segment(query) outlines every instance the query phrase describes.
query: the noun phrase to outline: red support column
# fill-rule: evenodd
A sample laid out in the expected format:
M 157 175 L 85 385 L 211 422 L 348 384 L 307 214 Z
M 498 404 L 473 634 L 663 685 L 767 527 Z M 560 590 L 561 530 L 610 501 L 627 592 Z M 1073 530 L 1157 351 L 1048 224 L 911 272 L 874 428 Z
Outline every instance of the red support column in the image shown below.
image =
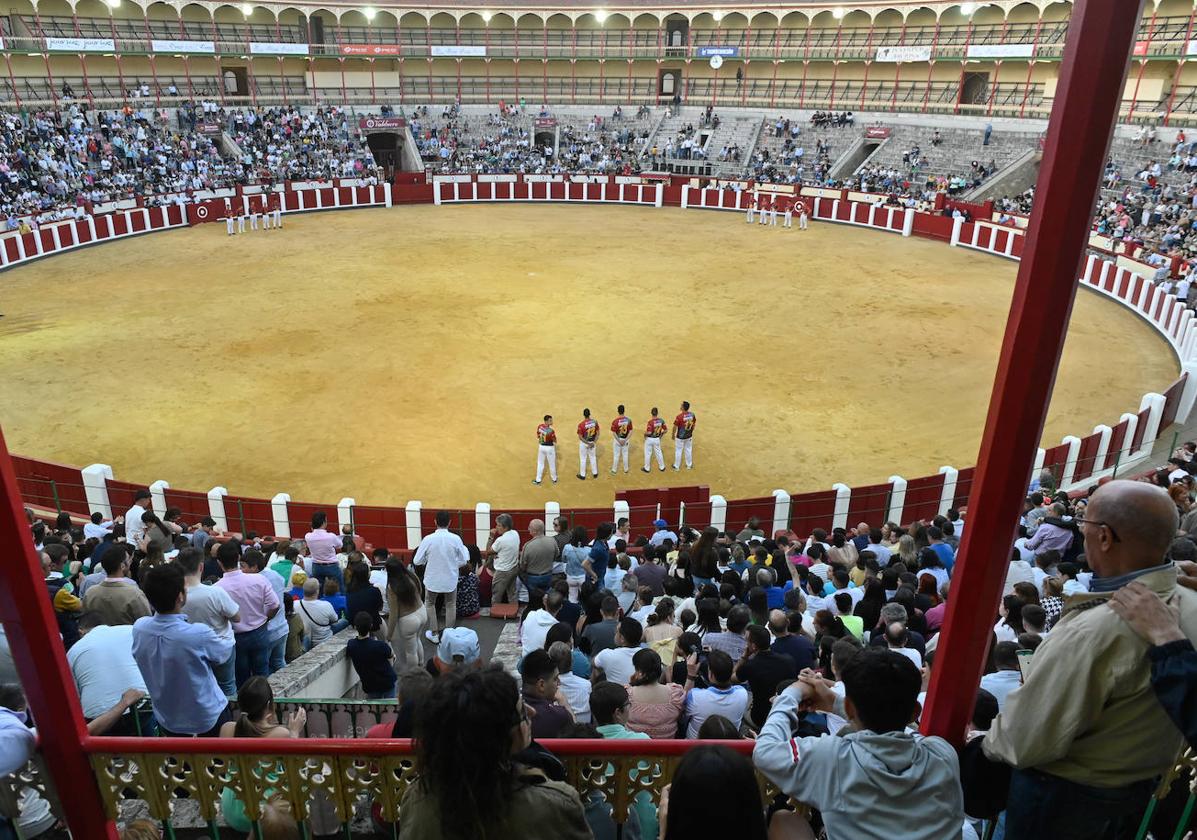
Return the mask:
M 865 67 L 860 102 L 858 107 L 862 112 L 864 109 L 864 104 L 866 100 L 868 80 L 872 54 L 872 40 L 875 27 L 875 19 L 871 19 L 865 46 L 864 63 Z
M 926 113 L 928 106 L 937 47 L 938 47 L 938 36 L 940 29 L 940 21 L 937 19 L 932 39 L 931 54 L 925 88 L 922 108 L 922 112 Z
M 1150 48 L 1151 41 L 1154 34 L 1157 5 L 1153 10 L 1148 27 L 1147 36 L 1144 46 L 1143 54 L 1138 61 L 1139 65 L 1131 102 L 1127 117 L 1128 120 L 1133 120 L 1135 111 L 1138 101 L 1141 82 L 1147 62 L 1147 52 Z
M 966 59 L 973 29 L 973 24 L 970 18 L 966 31 L 965 42 L 963 46 L 963 53 L 960 60 L 960 71 L 958 85 L 956 104 L 953 112 L 957 114 L 960 112 L 960 107 L 961 101 L 964 91 L 964 82 L 965 70 L 967 62 Z
M 896 111 L 896 100 L 900 83 L 902 62 L 895 62 L 895 75 L 892 87 L 891 98 L 891 112 Z M 906 18 L 904 17 L 901 26 L 898 45 L 903 47 L 905 38 L 906 24 Z
M 157 107 L 161 107 L 161 87 L 156 74 L 156 57 L 154 49 L 153 51 L 152 34 L 148 25 L 148 12 L 143 12 L 143 23 L 145 24 L 146 40 L 146 47 L 149 52 L 148 58 L 155 87 L 155 99 Z M 113 39 L 116 40 L 115 29 L 113 32 Z M 110 23 L 112 23 L 111 14 L 110 16 Z
M 0 615 L 19 676 L 38 727 L 39 746 L 56 789 L 64 793 L 60 800 L 72 836 L 117 839 L 116 825 L 106 818 L 100 793 L 82 742 L 86 734 L 80 703 L 67 662 L 48 593 L 44 586 L 40 560 L 33 548 L 13 467 L 2 433 L 0 433 L 0 552 L 5 557 L 0 588 Z
M 1163 122 L 1164 127 L 1170 125 L 1170 119 L 1176 91 L 1176 86 L 1179 80 L 1180 73 L 1185 63 L 1185 59 L 1183 57 L 1177 60 L 1177 65 L 1170 88 L 1168 101 Z M 1192 37 L 1192 33 L 1194 25 L 1195 17 L 1197 17 L 1197 7 L 1195 7 L 1193 12 L 1189 16 L 1184 43 L 1187 45 Z
M 969 503 L 969 521 L 962 542 L 922 723 L 923 734 L 941 736 L 959 745 L 970 716 L 1004 582 L 1016 526 L 1039 443 L 1089 235 L 1089 214 L 1074 211 L 1094 201 L 1105 162 L 1106 147 L 1117 115 L 1138 13 L 1145 0 L 1076 0 L 1060 70 L 1060 82 L 1047 133 L 1034 207 L 1026 236 Z M 1051 373 L 1030 378 L 1022 373 L 1033 366 L 1042 371 L 1045 361 Z M 1070 140 L 1078 136 L 1088 138 L 1082 145 Z
M 1022 102 L 1020 106 L 1019 117 L 1022 118 L 1025 112 L 1026 104 L 1029 94 L 1034 66 L 1036 62 L 1034 56 L 1036 55 L 1043 24 L 1042 15 L 1038 20 L 1032 47 L 1032 52 L 1031 57 L 1028 61 L 1027 73 L 1024 85 L 1024 93 Z
M 991 116 L 996 96 L 996 92 L 1002 64 L 1002 60 L 999 57 L 995 62 L 995 69 L 990 88 L 990 93 L 987 105 L 987 116 Z M 1008 28 L 1008 20 L 1004 20 L 999 40 L 1000 43 L 1005 43 L 1005 40 Z
M 5 51 L 4 57 L 10 84 L 14 99 L 15 106 L 19 109 L 21 108 L 21 100 L 15 82 L 15 78 L 12 70 L 11 63 L 10 54 Z

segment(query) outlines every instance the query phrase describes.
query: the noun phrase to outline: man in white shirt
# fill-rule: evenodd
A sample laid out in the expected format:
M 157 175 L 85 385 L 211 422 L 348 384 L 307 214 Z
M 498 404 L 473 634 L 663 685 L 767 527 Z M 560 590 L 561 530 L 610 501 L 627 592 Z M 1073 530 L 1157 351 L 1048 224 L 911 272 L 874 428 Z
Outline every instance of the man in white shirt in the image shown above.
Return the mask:
M 308 578 L 304 584 L 304 598 L 295 604 L 295 610 L 304 624 L 306 640 L 304 646 L 310 649 L 330 639 L 334 634 L 348 625 L 346 619 L 338 619 L 335 608 L 328 602 L 319 598 L 322 587 L 317 578 Z
M 80 699 L 84 718 L 89 721 L 99 717 L 116 705 L 128 689 L 135 689 L 144 693 L 148 691 L 142 675 L 132 654 L 133 625 L 103 625 L 98 614 L 86 613 L 79 618 L 78 626 L 81 638 L 67 652 L 67 659 Z M 136 724 L 131 714 L 126 714 L 105 734 L 134 736 L 138 734 Z M 147 715 L 145 721 L 147 726 L 152 717 Z
M 223 588 L 201 584 L 203 556 L 198 549 L 188 548 L 180 551 L 174 562 L 180 567 L 184 574 L 186 591 L 186 601 L 181 610 L 191 623 L 207 624 L 220 638 L 235 642 L 232 622 L 240 621 L 239 606 Z M 235 649 L 225 662 L 213 668 L 213 672 L 221 689 L 228 698 L 236 696 Z
M 621 685 L 628 685 L 635 671 L 632 659 L 641 647 L 643 632 L 641 624 L 632 618 L 624 618 L 618 624 L 614 639 L 616 647 L 602 651 L 594 659 L 594 665 L 605 672 L 606 680 Z
M 151 493 L 147 490 L 138 490 L 135 494 L 133 504 L 124 515 L 124 520 L 126 527 L 126 541 L 133 545 L 137 545 L 144 537 L 145 525 L 142 520 L 142 516 L 149 511 L 151 503 Z
M 521 644 L 522 652 L 525 656 L 532 651 L 543 648 L 550 629 L 558 623 L 558 615 L 563 605 L 565 598 L 561 593 L 551 589 L 545 596 L 542 608 L 529 613 L 521 626 Z
M 1007 569 L 1003 595 L 1013 594 L 1015 584 L 1022 582 L 1034 584 L 1034 576 L 1031 566 L 1022 559 L 1022 555 L 1018 548 L 1012 548 L 1012 555 Z
M 492 592 L 492 606 L 502 603 L 515 604 L 519 556 L 519 535 L 514 529 L 513 518 L 508 514 L 500 514 L 496 519 L 496 526 L 491 532 L 485 555 L 490 558 L 489 567 L 493 575 Z
M 584 680 L 572 671 L 573 665 L 573 649 L 565 642 L 553 642 L 549 647 L 549 656 L 557 667 L 557 674 L 561 684 L 561 693 L 565 695 L 565 700 L 578 723 L 590 723 L 590 680 Z
M 650 538 L 649 544 L 654 547 L 659 547 L 666 540 L 670 540 L 675 547 L 678 543 L 678 538 L 677 534 L 669 529 L 667 521 L 663 519 L 658 519 L 653 522 L 654 527 L 657 529 Z
M 999 712 L 1004 710 L 1007 696 L 1021 685 L 1021 672 L 1019 667 L 1017 654 L 1018 646 L 1016 642 L 1003 641 L 994 646 L 994 663 L 998 670 L 981 678 L 980 687 L 993 694 L 997 701 Z
M 445 612 L 444 625 L 446 629 L 456 625 L 456 595 L 460 569 L 468 564 L 469 554 L 461 538 L 447 529 L 452 519 L 448 511 L 438 511 L 435 518 L 437 528 L 434 533 L 422 539 L 412 561 L 414 566 L 426 566 L 424 581 L 426 592 L 425 601 L 428 619 L 428 628 L 425 632 L 425 637 L 434 644 L 439 644 L 440 638 L 438 628 L 436 603 L 438 595 L 443 599 Z

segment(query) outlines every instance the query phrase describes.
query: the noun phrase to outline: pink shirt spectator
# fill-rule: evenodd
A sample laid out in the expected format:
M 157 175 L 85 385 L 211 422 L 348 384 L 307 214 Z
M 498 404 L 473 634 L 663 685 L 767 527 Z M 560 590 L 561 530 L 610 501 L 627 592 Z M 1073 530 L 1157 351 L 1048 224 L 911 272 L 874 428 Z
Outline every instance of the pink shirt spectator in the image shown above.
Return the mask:
M 931 608 L 926 612 L 924 617 L 928 630 L 938 630 L 942 626 L 946 613 L 946 601 L 940 604 Z
M 239 570 L 231 571 L 226 570 L 222 578 L 214 584 L 224 589 L 239 607 L 240 622 L 232 622 L 233 631 L 237 633 L 254 630 L 266 624 L 270 611 L 280 607 L 281 603 L 269 581 L 260 574 L 247 574 Z
M 304 538 L 309 550 L 311 558 L 314 563 L 331 563 L 336 562 L 336 556 L 342 545 L 342 539 L 339 535 L 328 532 L 324 527 L 307 533 Z

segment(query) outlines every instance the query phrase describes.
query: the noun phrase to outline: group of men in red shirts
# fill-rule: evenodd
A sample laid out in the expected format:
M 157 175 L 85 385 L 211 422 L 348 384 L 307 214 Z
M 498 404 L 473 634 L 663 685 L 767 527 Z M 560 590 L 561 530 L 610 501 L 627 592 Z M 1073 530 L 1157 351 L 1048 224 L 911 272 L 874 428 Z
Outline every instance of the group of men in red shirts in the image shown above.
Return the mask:
M 808 229 L 808 212 L 806 204 L 801 198 L 777 194 L 752 192 L 747 198 L 747 222 L 752 225 L 755 215 L 759 215 L 759 224 L 777 226 L 778 212 L 784 215 L 784 228 L 792 228 L 793 215 L 797 215 L 799 220 L 799 230 Z
M 642 471 L 649 474 L 654 455 L 660 471 L 665 471 L 665 463 L 660 441 L 669 430 L 675 445 L 675 460 L 672 469 L 679 471 L 684 457 L 687 469 L 693 469 L 692 444 L 696 418 L 687 401 L 683 401 L 671 429 L 659 416 L 658 408 L 652 407 L 650 417 L 644 429 L 644 464 Z M 600 423 L 591 417 L 590 409 L 586 408 L 577 427 L 579 446 L 580 469 L 577 478 L 585 481 L 588 464 L 593 478 L 598 479 L 596 449 Z M 541 485 L 546 464 L 553 484 L 557 482 L 556 463 L 556 437 L 552 415 L 545 415 L 541 424 L 537 426 L 538 454 L 536 477 L 532 484 Z M 611 474 L 616 474 L 621 461 L 625 475 L 629 471 L 628 459 L 634 423 L 625 413 L 625 405 L 617 406 L 617 415 L 610 425 L 613 441 Z

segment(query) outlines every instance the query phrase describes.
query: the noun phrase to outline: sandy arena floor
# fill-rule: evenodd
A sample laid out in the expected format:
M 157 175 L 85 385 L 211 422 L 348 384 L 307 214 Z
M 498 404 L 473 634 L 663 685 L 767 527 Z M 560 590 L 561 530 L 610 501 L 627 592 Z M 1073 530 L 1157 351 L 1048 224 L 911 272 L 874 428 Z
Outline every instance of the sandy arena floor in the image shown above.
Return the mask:
M 12 452 L 74 464 L 109 463 L 119 478 L 200 490 L 222 483 L 235 493 L 331 502 L 348 495 L 362 503 L 518 506 L 608 504 L 617 488 L 702 483 L 730 498 L 884 481 L 892 473 L 911 477 L 974 464 L 1016 269 L 1014 263 L 933 242 L 821 223 L 801 232 L 747 226 L 740 215 L 631 208 L 493 205 L 366 210 L 287 217 L 284 230 L 228 238 L 218 224 L 85 249 L 0 275 L 0 418 Z M 1126 309 L 1084 291 L 1077 301 L 1044 440 L 1049 445 L 1137 409 L 1142 393 L 1167 387 L 1177 371 L 1165 343 Z M 697 413 L 694 472 L 641 474 L 642 428 L 653 404 L 669 422 L 685 398 Z M 534 488 L 535 428 L 544 412 L 557 417 L 560 485 Z M 598 481 L 578 482 L 574 428 L 587 405 L 601 423 Z M 609 422 L 622 401 L 637 425 L 630 475 L 610 476 Z

